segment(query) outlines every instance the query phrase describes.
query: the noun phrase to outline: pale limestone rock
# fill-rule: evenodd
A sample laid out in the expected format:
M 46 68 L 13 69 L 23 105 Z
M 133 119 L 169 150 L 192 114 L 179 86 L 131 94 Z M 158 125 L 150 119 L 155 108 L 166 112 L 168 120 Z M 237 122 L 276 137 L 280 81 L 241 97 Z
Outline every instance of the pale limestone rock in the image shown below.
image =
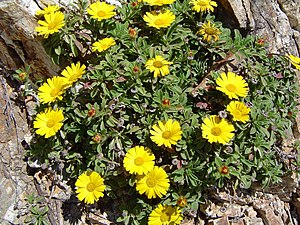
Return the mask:
M 229 18 L 227 22 L 234 28 L 241 28 L 249 33 L 262 37 L 269 43 L 269 51 L 276 53 L 290 53 L 295 55 L 299 55 L 299 51 L 298 46 L 300 46 L 299 38 L 298 37 L 300 16 L 299 12 L 300 6 L 299 0 L 292 1 L 288 0 L 282 0 L 277 2 L 276 0 L 265 1 L 259 0 L 220 0 L 220 7 L 224 8 L 225 12 L 220 14 L 223 16 L 227 14 Z
M 50 77 L 56 74 L 60 67 L 54 65 L 44 49 L 39 38 L 35 38 L 35 32 L 34 30 L 37 25 L 37 22 L 35 18 L 27 12 L 27 8 L 23 5 L 19 4 L 15 1 L 7 0 L 1 0 L 0 5 L 0 64 L 9 70 L 15 70 L 30 64 L 34 72 L 34 77 Z
M 300 31 L 300 0 L 292 0 L 294 1 L 288 0 L 278 0 L 278 2 L 283 11 L 287 16 L 289 20 L 289 22 L 292 28 L 298 31 Z
M 18 219 L 18 215 L 22 215 L 27 209 L 24 206 L 24 200 L 28 194 L 35 193 L 35 189 L 33 185 L 33 178 L 27 175 L 26 164 L 23 160 L 24 150 L 21 146 L 21 142 L 23 139 L 24 135 L 29 133 L 28 126 L 26 119 L 26 115 L 24 111 L 22 112 L 9 98 L 10 93 L 12 93 L 12 88 L 8 86 L 4 78 L 1 69 L 0 72 L 0 112 L 0 156 L 0 196 L 1 200 L 0 211 L 0 224 L 23 224 L 22 219 Z

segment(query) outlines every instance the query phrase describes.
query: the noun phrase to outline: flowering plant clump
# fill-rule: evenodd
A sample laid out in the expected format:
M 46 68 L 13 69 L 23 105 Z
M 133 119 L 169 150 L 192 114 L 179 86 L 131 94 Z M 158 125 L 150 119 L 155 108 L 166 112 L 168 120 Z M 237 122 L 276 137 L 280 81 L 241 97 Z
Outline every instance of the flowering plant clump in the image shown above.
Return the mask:
M 300 59 L 288 53 L 281 55 L 269 53 L 263 41 L 253 36 L 242 37 L 238 31 L 224 28 L 213 14 L 218 8 L 217 2 L 209 0 L 154 0 L 113 2 L 79 0 L 75 5 L 65 8 L 51 5 L 37 13 L 38 25 L 35 32 L 44 37 L 44 45 L 54 62 L 61 67 L 61 71 L 39 84 L 37 94 L 39 102 L 33 124 L 34 137 L 28 152 L 29 160 L 38 161 L 59 170 L 75 181 L 77 200 L 87 204 L 102 202 L 107 210 L 115 208 L 111 202 L 117 201 L 118 210 L 114 212 L 115 217 L 110 219 L 122 224 L 179 224 L 183 218 L 198 209 L 203 200 L 202 195 L 209 187 L 221 188 L 227 186 L 249 188 L 253 181 L 266 185 L 280 181 L 289 168 L 283 162 L 280 151 L 282 139 L 294 123 L 297 89 L 295 72 L 291 64 L 298 69 Z

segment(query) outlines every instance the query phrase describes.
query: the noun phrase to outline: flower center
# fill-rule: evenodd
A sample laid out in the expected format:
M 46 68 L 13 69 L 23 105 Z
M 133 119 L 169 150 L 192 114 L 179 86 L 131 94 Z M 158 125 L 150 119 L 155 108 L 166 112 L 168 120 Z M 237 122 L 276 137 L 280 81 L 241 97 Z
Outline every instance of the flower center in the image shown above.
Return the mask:
M 207 27 L 206 29 L 205 27 L 205 33 L 209 35 L 216 35 L 216 33 L 217 33 L 215 28 L 211 27 Z
M 48 30 L 51 30 L 56 28 L 57 24 L 54 22 L 52 22 L 48 24 Z
M 101 44 L 101 48 L 105 50 L 109 48 L 108 44 Z
M 234 110 L 233 113 L 234 117 L 239 118 L 242 116 L 242 112 L 238 110 Z
M 236 90 L 236 86 L 232 84 L 228 84 L 226 87 L 226 89 L 230 92 L 235 92 Z
M 89 192 L 93 192 L 95 190 L 96 186 L 95 187 L 94 183 L 88 183 L 87 188 L 87 189 Z
M 207 1 L 208 0 L 199 0 L 197 3 L 197 5 L 202 6 L 208 6 L 209 5 Z
M 134 159 L 134 161 L 135 165 L 140 166 L 144 163 L 144 159 L 142 157 L 138 157 Z
M 46 125 L 48 128 L 52 128 L 53 127 L 55 123 L 54 120 L 50 119 L 49 119 L 46 124 Z
M 105 17 L 106 16 L 106 12 L 105 11 L 101 11 L 101 10 L 97 12 L 97 15 L 100 17 Z
M 162 133 L 162 137 L 166 139 L 170 138 L 171 134 L 171 132 L 169 131 L 165 131 Z
M 147 186 L 151 188 L 155 187 L 157 182 L 156 181 L 156 180 L 152 178 L 148 178 L 146 181 Z
M 222 130 L 218 127 L 213 127 L 211 130 L 211 134 L 215 136 L 220 136 L 222 132 Z
M 160 61 L 156 61 L 158 60 L 154 61 L 153 66 L 157 68 L 161 68 L 163 65 L 164 64 Z
M 156 19 L 154 22 L 155 25 L 159 26 L 164 24 L 164 20 L 160 19 Z
M 161 222 L 167 222 L 171 220 L 171 215 L 170 215 L 166 212 L 162 212 L 161 216 L 160 217 Z
M 55 88 L 51 90 L 50 95 L 52 97 L 56 97 L 60 91 L 58 88 Z

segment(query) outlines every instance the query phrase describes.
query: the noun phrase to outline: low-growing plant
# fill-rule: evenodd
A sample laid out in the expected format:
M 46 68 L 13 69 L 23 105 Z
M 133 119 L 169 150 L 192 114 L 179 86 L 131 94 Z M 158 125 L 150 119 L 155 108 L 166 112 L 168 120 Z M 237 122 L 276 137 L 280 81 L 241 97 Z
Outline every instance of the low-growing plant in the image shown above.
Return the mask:
M 34 225 L 46 225 L 50 224 L 48 219 L 47 216 L 48 208 L 44 201 L 43 197 L 34 195 L 35 194 L 31 194 L 27 196 L 26 200 L 29 205 L 29 213 L 26 218 L 24 222 L 27 224 Z
M 221 21 L 216 21 L 213 13 L 217 6 L 216 2 L 208 0 L 178 1 L 171 0 L 115 1 L 105 2 L 80 0 L 75 4 L 66 8 L 51 5 L 37 13 L 38 22 L 37 33 L 44 37 L 44 45 L 54 62 L 62 67 L 61 75 L 49 78 L 38 88 L 37 95 L 40 101 L 37 105 L 37 113 L 33 125 L 35 135 L 28 152 L 31 161 L 38 160 L 54 168 L 63 168 L 65 179 L 74 178 L 78 199 L 92 205 L 101 197 L 103 202 L 118 201 L 115 222 L 128 224 L 161 224 L 168 221 L 178 225 L 184 216 L 195 213 L 203 199 L 202 194 L 207 188 L 231 185 L 248 189 L 254 181 L 267 185 L 278 182 L 286 171 L 275 148 L 280 148 L 286 130 L 291 129 L 294 121 L 297 91 L 295 72 L 290 67 L 290 56 L 269 53 L 262 39 L 252 36 L 242 37 L 238 30 L 232 30 L 223 27 Z

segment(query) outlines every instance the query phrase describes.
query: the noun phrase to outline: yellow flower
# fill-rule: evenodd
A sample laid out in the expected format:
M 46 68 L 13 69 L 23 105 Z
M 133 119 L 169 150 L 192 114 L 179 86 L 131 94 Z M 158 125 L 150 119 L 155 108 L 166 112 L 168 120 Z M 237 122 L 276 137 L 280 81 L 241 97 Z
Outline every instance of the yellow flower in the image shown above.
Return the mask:
M 75 82 L 83 76 L 83 73 L 84 75 L 86 71 L 85 70 L 86 66 L 84 64 L 82 65 L 81 66 L 80 62 L 75 63 L 77 64 L 72 63 L 71 66 L 67 66 L 61 73 L 66 79 L 65 79 L 67 84 L 71 84 Z
M 149 12 L 145 13 L 147 14 L 143 16 L 144 21 L 148 23 L 147 24 L 148 26 L 156 28 L 157 29 L 170 27 L 171 23 L 175 21 L 175 15 L 169 10 L 164 11 L 166 12 L 162 12 L 158 14 L 152 14 Z
M 164 170 L 163 168 L 155 166 L 151 171 L 145 175 L 141 176 L 139 176 L 136 185 L 136 190 L 142 195 L 144 192 L 148 198 L 149 199 L 153 198 L 160 197 L 160 198 L 167 193 L 167 189 L 168 190 L 170 185 L 169 182 L 170 182 L 167 174 Z
M 105 38 L 103 39 L 98 41 L 94 43 L 93 43 L 92 47 L 92 51 L 96 51 L 101 52 L 106 50 L 112 46 L 114 46 L 116 43 L 114 39 L 112 38 Z
M 54 78 L 48 78 L 46 82 L 38 89 L 38 97 L 42 103 L 50 103 L 56 101 L 58 98 L 58 100 L 62 100 L 62 94 L 64 93 L 65 85 L 65 79 L 61 77 L 57 76 L 52 77 Z
M 88 14 L 91 15 L 92 18 L 97 20 L 99 21 L 113 17 L 116 13 L 114 12 L 115 6 L 108 4 L 104 2 L 100 2 L 98 1 L 92 4 L 91 4 L 87 10 Z
M 151 149 L 146 149 L 142 146 L 137 146 L 135 147 L 130 149 L 126 154 L 123 161 L 124 166 L 127 171 L 131 174 L 135 174 L 142 175 L 147 173 L 153 169 L 155 164 L 154 159 L 155 161 L 155 157 L 153 154 L 150 150 Z
M 169 65 L 170 65 L 173 63 L 166 60 L 161 56 L 155 56 L 155 58 L 153 58 L 147 61 L 145 65 L 148 70 L 149 68 L 150 72 L 154 72 L 154 77 L 161 76 L 159 75 L 164 76 L 169 74 Z
M 48 14 L 45 14 L 44 19 L 45 17 L 45 21 L 41 20 L 38 21 L 38 25 L 39 24 L 42 26 L 37 26 L 35 29 L 36 32 L 38 32 L 38 35 L 44 35 L 44 38 L 48 38 L 49 35 L 55 33 L 59 32 L 59 31 L 65 24 L 64 18 L 64 14 L 63 13 L 58 11 L 59 12 L 52 12 Z
M 181 214 L 181 210 L 177 207 L 170 206 L 166 205 L 159 204 L 150 214 L 148 220 L 148 225 L 164 225 L 173 224 L 171 225 L 179 224 L 183 218 Z
M 150 137 L 152 141 L 156 143 L 159 146 L 163 145 L 167 147 L 171 147 L 172 144 L 176 144 L 179 139 L 180 141 L 182 132 L 181 129 L 179 122 L 175 121 L 173 123 L 172 119 L 170 119 L 165 123 L 158 121 L 158 125 L 156 124 L 152 126 L 152 129 L 154 130 L 150 130 L 150 132 L 152 136 Z
M 200 33 L 198 34 L 203 35 L 203 39 L 208 42 L 210 42 L 213 37 L 215 42 L 216 41 L 219 40 L 219 35 L 221 34 L 220 30 L 216 27 L 215 28 L 215 24 L 211 24 L 209 20 L 208 22 L 203 24 L 201 28 L 197 33 Z
M 216 82 L 218 86 L 217 85 L 216 89 L 224 93 L 231 99 L 238 99 L 238 96 L 245 97 L 247 96 L 248 90 L 248 85 L 243 78 L 243 77 L 236 74 L 232 72 L 228 72 L 227 74 L 224 72 L 222 72 L 220 77 L 217 78 Z
M 192 4 L 193 4 L 193 5 L 192 9 L 197 12 L 211 12 L 209 11 L 213 12 L 214 11 L 214 7 L 217 7 L 217 3 L 215 1 L 209 0 L 193 0 L 189 3 Z
M 209 143 L 213 143 L 214 142 L 224 144 L 228 143 L 230 140 L 234 135 L 233 130 L 234 132 L 234 126 L 228 122 L 224 119 L 220 119 L 218 116 L 214 115 L 204 119 L 202 125 L 201 124 L 202 133 L 202 137 L 209 140 L 208 141 Z
M 104 192 L 106 186 L 104 184 L 104 180 L 97 172 L 93 171 L 86 171 L 78 177 L 77 181 L 76 181 L 75 185 L 77 188 L 76 193 L 78 194 L 77 196 L 80 201 L 84 201 L 84 203 L 91 204 L 92 204 L 97 201 L 98 201 L 99 198 L 104 196 L 103 192 Z
M 42 16 L 46 14 L 52 14 L 50 13 L 55 12 L 61 9 L 60 8 L 58 5 L 50 5 L 46 7 L 42 10 L 40 10 L 36 11 L 36 15 L 38 16 Z
M 246 123 L 250 119 L 249 115 L 250 111 L 250 108 L 246 106 L 243 102 L 235 101 L 231 101 L 227 107 L 226 108 L 229 113 L 233 116 L 233 120 L 236 121 L 240 121 L 244 123 Z
M 287 55 L 287 56 L 290 60 L 292 64 L 293 65 L 294 65 L 296 69 L 300 71 L 300 58 L 290 54 L 291 55 Z
M 33 124 L 36 129 L 36 133 L 42 136 L 45 136 L 45 138 L 48 138 L 55 135 L 58 130 L 62 127 L 64 118 L 62 110 L 57 109 L 55 110 L 49 108 L 45 110 L 45 111 L 38 114 Z
M 175 0 L 145 0 L 142 2 L 144 2 L 151 6 L 160 6 L 168 4 L 172 4 Z

